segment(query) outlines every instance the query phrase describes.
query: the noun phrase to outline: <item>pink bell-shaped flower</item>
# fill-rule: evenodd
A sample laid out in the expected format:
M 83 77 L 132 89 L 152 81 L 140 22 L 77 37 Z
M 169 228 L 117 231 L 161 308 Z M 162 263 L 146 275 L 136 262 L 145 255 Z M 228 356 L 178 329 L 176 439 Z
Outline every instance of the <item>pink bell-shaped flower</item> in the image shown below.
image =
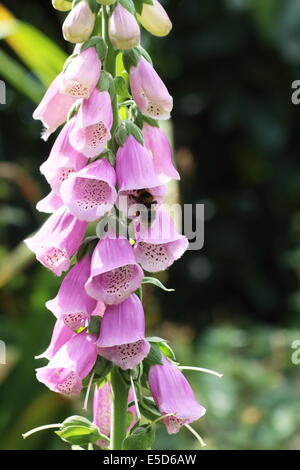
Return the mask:
M 155 172 L 158 177 L 164 184 L 168 183 L 172 179 L 179 180 L 180 176 L 174 166 L 172 159 L 172 153 L 170 145 L 168 139 L 163 130 L 158 127 L 152 126 L 144 122 L 143 129 L 143 133 L 145 142 L 145 146 L 151 154 L 153 160 L 154 168 Z
M 80 394 L 82 387 L 82 381 L 90 372 L 94 366 L 97 358 L 97 349 L 94 336 L 90 335 L 83 331 L 82 333 L 75 335 L 66 343 L 62 346 L 49 362 L 48 365 L 36 370 L 37 380 L 45 384 L 50 390 L 69 396 L 75 396 Z
M 96 51 L 95 47 L 89 47 L 71 59 L 63 73 L 60 88 L 61 93 L 77 99 L 81 98 L 88 99 L 99 81 L 101 70 L 101 62 Z
M 66 18 L 63 25 L 63 35 L 65 40 L 74 43 L 82 43 L 88 40 L 93 32 L 95 21 L 95 15 L 91 10 L 87 0 L 82 0 L 72 9 Z
M 161 120 L 169 119 L 173 106 L 173 100 L 163 82 L 151 64 L 143 57 L 141 57 L 137 65 L 130 68 L 130 75 L 129 73 L 131 90 L 133 98 L 141 112 L 146 116 L 156 119 Z
M 93 253 L 91 265 L 91 273 L 86 285 L 86 292 L 92 297 L 103 302 L 108 305 L 120 303 L 137 289 L 140 285 L 143 275 L 143 271 L 137 263 L 134 256 L 133 249 L 128 240 L 123 237 L 111 236 L 107 233 L 98 243 Z
M 76 330 L 86 325 L 95 308 L 97 303 L 96 300 L 88 296 L 84 287 L 87 280 L 90 274 L 90 259 L 88 255 L 86 255 L 68 272 L 63 281 L 56 297 L 46 303 L 46 307 L 59 319 L 63 320 L 66 325 L 72 330 Z
M 146 148 L 137 141 L 133 136 L 129 136 L 124 145 L 118 149 L 116 161 L 116 171 L 119 190 L 118 197 L 118 207 L 125 212 L 124 206 L 129 208 L 133 205 L 146 204 L 158 204 L 163 202 L 166 194 L 166 189 L 155 173 L 153 162 L 149 153 Z
M 63 206 L 50 216 L 37 233 L 32 237 L 24 240 L 30 250 L 34 252 L 39 262 L 52 271 L 55 275 L 59 276 L 70 267 L 70 259 L 77 250 L 82 242 L 86 229 L 87 223 L 78 220 Z
M 173 413 L 173 416 L 169 416 L 162 420 L 166 427 L 169 434 L 174 434 L 178 432 L 182 425 L 188 424 L 202 417 L 207 410 L 197 402 L 191 387 L 187 380 L 178 368 L 170 361 L 163 356 L 163 365 L 154 365 L 150 367 L 149 375 L 148 379 L 152 396 L 162 415 Z
M 35 110 L 33 114 L 33 118 L 42 122 L 45 128 L 42 133 L 42 137 L 45 142 L 54 131 L 66 121 L 70 108 L 75 102 L 77 98 L 72 96 L 66 96 L 60 92 L 60 88 L 63 76 L 61 73 L 53 81 L 46 92 L 39 105 Z
M 79 110 L 74 128 L 70 134 L 70 143 L 77 151 L 82 153 L 88 158 L 93 158 L 101 154 L 111 136 L 110 132 L 113 121 L 112 109 L 110 96 L 108 92 L 101 92 L 96 88 L 89 99 L 83 102 Z
M 115 187 L 116 183 L 116 177 L 115 170 L 105 157 L 85 167 L 77 173 L 72 173 L 62 185 L 61 192 L 63 201 L 73 215 L 80 220 L 93 221 L 103 216 L 106 212 L 110 211 L 116 201 L 117 195 Z
M 49 157 L 40 167 L 40 171 L 45 177 L 51 188 L 55 194 L 60 195 L 60 187 L 63 182 L 72 172 L 76 172 L 83 168 L 86 164 L 87 160 L 84 155 L 79 152 L 72 147 L 69 140 L 70 134 L 75 124 L 75 119 L 73 118 L 67 123 L 61 131 L 54 144 Z
M 164 271 L 173 264 L 173 262 L 181 257 L 187 249 L 189 244 L 187 238 L 176 231 L 174 224 L 168 212 L 165 207 L 161 206 L 157 209 L 153 224 L 151 225 L 145 225 L 140 221 L 135 224 L 135 234 L 136 242 L 134 249 L 136 259 L 146 271 L 153 272 Z
M 134 293 L 120 304 L 107 307 L 101 322 L 100 335 L 97 342 L 99 354 L 117 365 L 124 370 L 133 368 L 141 362 L 148 354 L 150 350 L 150 345 L 145 339 L 145 323 L 144 312 L 142 304 L 138 297 Z

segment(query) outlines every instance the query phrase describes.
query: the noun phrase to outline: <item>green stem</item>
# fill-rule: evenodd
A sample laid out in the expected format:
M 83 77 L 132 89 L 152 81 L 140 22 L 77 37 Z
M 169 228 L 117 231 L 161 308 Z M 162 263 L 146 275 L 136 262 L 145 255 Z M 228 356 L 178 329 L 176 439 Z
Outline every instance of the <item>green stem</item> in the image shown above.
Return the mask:
M 106 6 L 102 6 L 102 34 L 108 48 L 107 56 L 104 65 L 104 70 L 110 73 L 114 78 L 116 75 L 116 61 L 117 53 L 114 49 L 110 41 L 108 31 L 108 15 Z M 116 93 L 112 100 L 113 122 L 111 132 L 112 137 L 115 131 L 119 125 L 120 121 L 118 110 L 118 98 Z M 108 144 L 108 148 L 114 151 L 116 150 L 115 145 L 113 137 Z
M 126 436 L 127 426 L 127 417 L 128 399 L 129 387 L 126 386 L 122 379 L 118 368 L 114 367 L 111 373 L 112 401 L 111 432 L 111 450 L 122 450 L 122 444 Z

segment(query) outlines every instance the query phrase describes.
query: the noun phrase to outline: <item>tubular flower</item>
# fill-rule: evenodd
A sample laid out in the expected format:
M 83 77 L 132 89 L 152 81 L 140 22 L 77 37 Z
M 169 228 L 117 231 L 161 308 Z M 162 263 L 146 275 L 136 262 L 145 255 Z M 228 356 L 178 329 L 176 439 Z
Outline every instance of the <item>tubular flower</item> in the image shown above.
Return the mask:
M 99 387 L 95 386 L 94 396 L 93 401 L 93 422 L 98 428 L 101 434 L 110 437 L 111 423 L 111 389 L 110 385 L 107 381 L 106 383 Z M 132 417 L 132 420 L 130 424 L 127 428 L 128 432 L 135 425 L 136 421 L 136 410 L 134 405 L 127 408 Z M 133 399 L 133 392 L 130 388 L 128 398 L 128 405 Z M 97 445 L 101 447 L 107 447 L 107 443 L 103 441 L 98 441 Z
M 50 301 L 46 302 L 46 306 L 57 318 L 62 320 L 71 330 L 76 330 L 82 327 L 86 326 L 87 322 L 92 314 L 97 304 L 96 300 L 88 296 L 85 290 L 84 286 L 90 274 L 90 259 L 88 255 L 86 255 L 68 272 L 63 281 L 56 297 Z
M 93 221 L 104 215 L 107 212 L 112 209 L 117 197 L 115 188 L 116 180 L 115 170 L 105 158 L 92 163 L 77 173 L 71 174 L 67 180 L 63 183 L 61 192 L 63 201 L 73 215 L 80 220 Z
M 156 174 L 163 184 L 167 183 L 172 179 L 179 180 L 180 177 L 172 161 L 172 153 L 170 145 L 168 139 L 163 130 L 158 127 L 152 126 L 144 122 L 143 129 L 143 133 L 145 142 L 145 146 L 150 153 L 153 160 L 154 168 Z
M 51 390 L 64 395 L 75 396 L 80 394 L 82 387 L 82 381 L 91 371 L 97 359 L 97 349 L 94 336 L 90 335 L 83 331 L 82 333 L 75 335 L 59 349 L 57 353 L 52 357 L 47 366 L 36 369 L 37 380 L 45 384 Z
M 34 252 L 39 262 L 52 271 L 55 275 L 59 276 L 70 267 L 70 259 L 78 249 L 85 233 L 87 224 L 78 220 L 63 206 L 50 216 L 38 232 L 32 237 L 24 241 L 30 250 Z
M 87 1 L 86 0 L 82 0 L 71 10 L 64 22 L 63 27 L 63 33 L 64 39 L 72 43 L 81 43 L 87 41 L 90 37 L 93 31 L 95 23 L 95 16 L 92 12 Z
M 40 103 L 33 113 L 33 118 L 42 122 L 44 126 L 44 129 L 42 133 L 42 137 L 45 142 L 54 131 L 66 121 L 70 109 L 76 100 L 76 97 L 63 95 L 60 91 L 63 75 L 59 74 L 54 80 L 49 87 Z
M 141 302 L 137 296 L 133 294 L 118 305 L 108 306 L 105 312 L 101 323 L 100 334 L 99 338 L 97 342 L 99 354 L 117 365 L 124 370 L 133 368 L 141 362 L 148 354 L 150 350 L 150 345 L 145 339 L 145 321 L 143 307 Z
M 161 183 L 155 172 L 153 163 L 150 155 L 146 148 L 137 141 L 133 136 L 129 136 L 126 141 L 123 147 L 120 147 L 117 153 L 116 164 L 116 171 L 119 190 L 118 197 L 118 205 L 122 211 L 125 206 L 130 208 L 132 205 L 157 204 L 163 202 L 166 194 L 166 188 Z
M 139 21 L 146 30 L 155 36 L 162 37 L 168 35 L 172 28 L 172 24 L 170 20 L 168 15 L 162 5 L 156 0 L 152 0 L 153 4 L 143 3 L 142 11 L 140 15 L 138 13 L 137 17 Z
M 58 319 L 55 324 L 52 335 L 51 341 L 47 349 L 40 355 L 35 357 L 36 359 L 45 358 L 51 360 L 59 349 L 68 341 L 73 337 L 75 333 L 69 328 L 65 324 L 61 319 Z
M 70 135 L 70 144 L 79 152 L 80 152 L 88 158 L 93 158 L 101 154 L 107 142 L 111 137 L 110 131 L 111 129 L 113 120 L 110 96 L 108 92 L 101 92 L 96 88 L 89 99 L 84 101 L 78 113 L 74 127 Z
M 84 155 L 74 149 L 70 144 L 69 137 L 72 130 L 75 124 L 75 119 L 73 118 L 67 123 L 61 131 L 54 144 L 49 157 L 40 167 L 41 172 L 45 177 L 54 193 L 59 196 L 61 185 L 66 178 L 73 172 L 77 172 L 84 167 L 87 161 Z
M 169 434 L 173 434 L 177 433 L 182 425 L 190 423 L 202 417 L 207 410 L 197 402 L 190 385 L 184 376 L 177 367 L 163 356 L 163 365 L 154 365 L 150 367 L 149 378 L 150 390 L 156 404 L 162 415 L 173 413 L 173 416 L 168 416 L 162 420 L 166 427 Z
M 156 211 L 156 215 L 152 225 L 146 225 L 139 221 L 135 226 L 135 233 L 136 243 L 134 248 L 136 259 L 146 271 L 155 272 L 166 270 L 172 265 L 174 261 L 180 258 L 188 248 L 188 241 L 186 237 L 178 233 L 170 216 L 165 208 L 162 206 Z
M 101 62 L 94 47 L 90 47 L 72 58 L 69 62 L 63 73 L 60 88 L 61 93 L 77 99 L 81 98 L 88 99 L 95 88 L 100 77 L 101 69 Z
M 91 273 L 86 285 L 86 291 L 92 297 L 103 302 L 108 305 L 116 304 L 121 302 L 136 290 L 140 285 L 144 273 L 137 263 L 134 256 L 133 250 L 128 240 L 123 237 L 120 237 L 107 235 L 99 241 L 93 253 L 91 265 Z
M 63 206 L 63 202 L 59 196 L 53 191 L 51 191 L 48 195 L 37 203 L 36 208 L 38 211 L 51 214 Z
M 164 84 L 151 64 L 143 57 L 141 57 L 137 65 L 130 68 L 130 84 L 133 98 L 141 112 L 146 116 L 159 120 L 164 120 L 169 119 L 173 106 L 173 100 Z
M 124 50 L 129 49 L 140 44 L 140 29 L 136 20 L 134 16 L 125 9 L 122 5 L 118 4 L 114 9 L 112 14 L 109 20 L 109 37 L 111 42 L 115 49 L 119 49 Z

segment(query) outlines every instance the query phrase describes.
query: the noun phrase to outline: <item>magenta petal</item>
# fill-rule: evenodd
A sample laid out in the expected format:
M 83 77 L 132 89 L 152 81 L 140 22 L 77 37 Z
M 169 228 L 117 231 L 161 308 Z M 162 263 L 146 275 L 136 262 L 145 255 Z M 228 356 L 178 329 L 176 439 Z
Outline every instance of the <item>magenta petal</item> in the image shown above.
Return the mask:
M 35 357 L 36 359 L 45 358 L 49 360 L 53 357 L 58 350 L 74 335 L 74 332 L 67 327 L 63 321 L 59 319 L 56 322 L 54 327 L 50 344 L 44 353 L 40 354 L 40 355 Z
M 168 139 L 163 130 L 158 127 L 152 126 L 146 123 L 145 123 L 143 127 L 143 133 L 145 141 L 145 146 L 151 154 L 153 161 L 155 172 L 158 177 L 162 183 L 166 184 L 172 179 L 180 180 L 179 174 L 175 168 L 172 159 L 172 153 L 170 145 Z
M 36 208 L 39 211 L 45 213 L 53 213 L 63 206 L 63 202 L 59 196 L 52 191 L 48 194 L 48 195 L 37 203 Z
M 107 347 L 134 342 L 145 338 L 145 322 L 143 306 L 139 298 L 134 293 L 122 302 L 116 305 L 107 306 L 101 324 L 100 335 L 97 344 L 100 347 Z
M 77 173 L 70 175 L 68 179 L 63 183 L 61 193 L 64 202 L 74 216 L 80 220 L 93 221 L 101 217 L 112 208 L 117 198 L 117 194 L 115 189 L 116 179 L 115 171 L 107 159 L 103 158 L 85 167 Z
M 136 259 L 146 271 L 155 272 L 165 270 L 174 263 L 173 262 L 181 257 L 187 249 L 189 244 L 187 238 L 176 231 L 174 224 L 167 210 L 162 205 L 157 209 L 154 222 L 149 226 L 141 223 L 135 224 L 135 234 L 136 242 L 134 249 Z
M 62 78 L 62 74 L 59 74 L 54 80 L 46 92 L 41 102 L 34 112 L 32 117 L 37 120 L 41 120 L 45 128 L 42 137 L 45 140 L 61 125 L 66 121 L 70 109 L 76 100 L 76 98 L 64 95 L 60 93 L 60 86 Z
M 163 356 L 163 364 L 151 366 L 149 373 L 149 381 L 151 393 L 157 406 L 162 414 L 167 414 L 174 413 L 174 416 L 166 418 L 164 422 L 170 434 L 178 432 L 182 425 L 191 423 L 204 415 L 206 410 L 197 402 L 191 387 L 187 380 L 177 367 L 170 361 Z
M 136 262 L 132 248 L 128 240 L 123 237 L 110 238 L 109 235 L 99 241 L 93 253 L 91 267 L 91 274 L 86 284 L 86 291 L 92 297 L 103 302 L 108 305 L 120 303 L 140 286 L 141 281 L 143 277 L 143 272 Z
M 69 396 L 79 396 L 82 388 L 82 383 L 80 378 L 75 371 L 69 370 L 63 367 L 51 368 L 46 366 L 36 370 L 36 374 L 37 380 L 43 383 L 51 390 L 58 393 Z
M 72 146 L 79 152 L 83 153 L 88 158 L 93 158 L 101 154 L 107 142 L 111 137 L 110 131 L 112 126 L 113 119 L 111 101 L 110 96 L 108 92 L 101 92 L 96 88 L 88 100 L 84 100 L 76 117 L 76 122 L 74 128 L 70 134 L 70 141 Z
M 54 299 L 47 302 L 46 307 L 58 318 L 64 321 L 64 322 L 70 329 L 75 330 L 86 325 L 95 308 L 97 303 L 96 300 L 88 296 L 84 287 L 87 280 L 90 274 L 90 258 L 86 255 L 71 269 L 65 277 L 61 285 L 57 295 Z
M 87 224 L 78 220 L 63 206 L 50 216 L 38 232 L 32 237 L 24 241 L 27 245 L 36 255 L 38 261 L 58 276 L 59 276 L 70 267 L 70 258 L 78 249 L 83 239 L 86 229 Z
M 111 347 L 103 348 L 99 348 L 98 351 L 100 355 L 113 362 L 122 369 L 125 370 L 132 369 L 140 363 L 145 359 L 149 353 L 150 349 L 150 344 L 146 340 L 142 339 L 133 343 L 130 343 Z

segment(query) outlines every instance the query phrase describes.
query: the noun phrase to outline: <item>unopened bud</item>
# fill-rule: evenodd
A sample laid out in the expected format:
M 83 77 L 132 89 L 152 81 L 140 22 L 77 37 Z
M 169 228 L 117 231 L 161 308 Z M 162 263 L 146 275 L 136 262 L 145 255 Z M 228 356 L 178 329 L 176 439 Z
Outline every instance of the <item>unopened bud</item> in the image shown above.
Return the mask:
M 101 5 L 102 5 L 108 6 L 113 4 L 117 1 L 115 0 L 97 0 L 95 1 Z
M 162 37 L 168 35 L 172 28 L 172 24 L 167 13 L 160 3 L 156 0 L 152 0 L 153 4 L 151 5 L 143 2 L 143 7 L 142 11 L 140 15 L 138 13 L 137 17 L 139 21 L 146 30 L 155 36 Z
M 70 2 L 66 0 L 52 0 L 52 4 L 55 9 L 59 11 L 63 11 L 63 12 L 71 10 L 72 6 L 72 2 Z
M 130 13 L 124 7 L 119 4 L 114 10 L 109 20 L 109 37 L 111 42 L 115 49 L 119 49 L 123 50 L 130 49 L 135 46 L 139 45 L 140 41 L 140 29 L 138 24 L 134 16 Z
M 66 40 L 72 43 L 81 43 L 87 41 L 90 37 L 93 31 L 95 22 L 95 16 L 92 12 L 87 1 L 83 0 L 75 6 L 69 14 L 66 19 L 63 25 L 63 35 Z

